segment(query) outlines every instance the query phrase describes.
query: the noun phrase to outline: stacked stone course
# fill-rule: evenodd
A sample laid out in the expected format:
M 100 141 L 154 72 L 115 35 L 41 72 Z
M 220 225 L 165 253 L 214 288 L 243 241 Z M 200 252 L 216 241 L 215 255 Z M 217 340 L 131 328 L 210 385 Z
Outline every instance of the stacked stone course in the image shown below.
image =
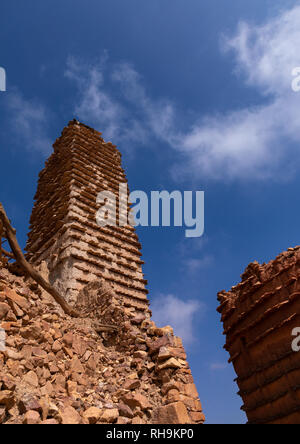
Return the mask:
M 292 329 L 300 327 L 300 247 L 286 251 L 269 263 L 261 265 L 256 262 L 249 265 L 242 277 L 242 282 L 227 292 L 223 291 L 219 293 L 218 297 L 221 304 L 218 310 L 222 315 L 222 320 L 226 337 L 225 349 L 230 353 L 230 359 L 238 376 L 237 381 L 244 404 L 242 408 L 246 413 L 250 424 L 300 424 L 300 354 L 292 350 Z

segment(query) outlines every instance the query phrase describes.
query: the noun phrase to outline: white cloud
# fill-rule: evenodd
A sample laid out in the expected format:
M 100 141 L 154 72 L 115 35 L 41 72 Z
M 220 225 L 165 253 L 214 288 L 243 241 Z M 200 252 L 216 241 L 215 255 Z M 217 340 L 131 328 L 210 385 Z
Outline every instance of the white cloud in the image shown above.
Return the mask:
M 213 256 L 209 254 L 207 254 L 200 258 L 186 258 L 184 259 L 183 268 L 186 269 L 189 274 L 194 274 L 200 271 L 205 268 L 209 267 L 213 264 L 214 260 Z
M 119 84 L 125 98 L 138 109 L 139 115 L 143 126 L 147 128 L 149 139 L 153 135 L 161 139 L 165 140 L 170 137 L 172 140 L 171 133 L 173 130 L 175 115 L 175 109 L 171 102 L 167 99 L 153 100 L 147 95 L 140 76 L 131 65 L 127 63 L 122 63 L 114 71 L 112 75 L 112 79 Z
M 182 338 L 186 344 L 188 344 L 194 341 L 194 325 L 196 318 L 197 320 L 205 308 L 204 304 L 196 300 L 188 300 L 184 301 L 173 295 L 169 294 L 170 295 L 160 295 L 153 300 L 151 304 L 151 308 L 153 313 L 153 320 L 160 326 L 170 325 L 174 328 L 174 333 Z
M 107 58 L 103 57 L 100 61 L 87 65 L 78 59 L 70 58 L 67 63 L 67 68 L 65 72 L 66 77 L 74 82 L 77 88 L 76 104 L 74 108 L 75 113 L 79 119 L 99 129 L 103 134 L 106 140 L 110 139 L 128 149 L 133 147 L 137 144 L 142 144 L 149 139 L 149 130 L 142 115 L 142 111 L 144 104 L 143 88 L 139 87 L 138 78 L 138 74 L 127 64 L 122 64 L 112 69 L 108 64 Z M 134 102 L 134 106 L 128 106 L 128 102 Z
M 214 264 L 215 259 L 213 255 L 208 248 L 209 239 L 206 235 L 200 238 L 195 238 L 191 239 L 185 238 L 180 242 L 178 244 L 176 248 L 177 253 L 180 258 L 181 266 L 181 270 L 188 273 L 192 277 L 197 276 L 197 273 L 204 269 L 206 269 Z
M 38 153 L 46 155 L 50 153 L 52 145 L 51 141 L 47 134 L 49 115 L 47 108 L 37 100 L 30 100 L 26 99 L 16 90 L 6 93 L 4 104 L 6 105 L 6 111 L 7 127 L 11 138 L 25 149 L 33 154 Z
M 104 59 L 93 65 L 88 66 L 78 60 L 70 57 L 67 62 L 67 68 L 65 72 L 66 77 L 75 82 L 78 89 L 79 101 L 76 97 L 75 113 L 82 119 L 92 123 L 96 127 L 101 126 L 108 135 L 108 137 L 118 137 L 123 117 L 124 111 L 118 102 L 113 100 L 104 90 Z
M 299 26 L 300 20 L 300 6 L 284 11 L 261 26 L 253 26 L 243 22 L 240 23 L 236 35 L 231 38 L 224 38 L 224 47 L 225 51 L 234 50 L 239 70 L 244 73 L 248 84 L 256 87 L 260 87 L 265 94 L 272 94 L 279 95 L 290 90 L 291 81 L 290 77 L 293 68 L 299 65 L 300 60 L 299 47 L 300 30 Z
M 279 168 L 291 168 L 294 161 L 299 161 L 300 125 L 300 115 L 298 111 L 300 103 L 300 95 L 295 94 L 291 89 L 292 78 L 291 73 L 293 68 L 300 65 L 300 53 L 299 49 L 300 33 L 300 7 L 296 7 L 283 13 L 262 26 L 250 26 L 245 23 L 241 23 L 235 36 L 230 39 L 225 39 L 224 47 L 226 52 L 231 51 L 235 58 L 235 66 L 237 71 L 243 74 L 247 85 L 257 89 L 263 96 L 261 106 L 248 107 L 230 112 L 226 115 L 205 116 L 199 123 L 195 124 L 190 133 L 182 135 L 182 144 L 179 149 L 189 157 L 189 166 L 200 174 L 217 179 L 232 178 L 244 179 L 255 178 L 269 178 L 277 174 L 283 175 Z M 294 144 L 293 148 L 297 150 L 297 157 L 290 162 L 289 156 L 292 152 L 286 148 L 290 144 Z
M 177 179 L 180 174 L 217 180 L 236 179 L 242 180 L 257 179 L 287 179 L 296 169 L 299 163 L 300 123 L 300 95 L 291 90 L 293 68 L 300 65 L 300 5 L 271 19 L 263 25 L 255 26 L 241 22 L 232 38 L 222 37 L 222 50 L 232 56 L 234 70 L 238 76 L 237 81 L 244 83 L 246 88 L 262 95 L 260 104 L 254 106 L 249 104 L 239 109 L 230 110 L 225 114 L 203 115 L 186 130 L 179 130 L 180 114 L 170 100 L 150 98 L 143 84 L 143 80 L 130 64 L 124 63 L 112 67 L 106 58 L 89 66 L 79 60 L 69 59 L 65 75 L 76 83 L 77 89 L 75 112 L 79 118 L 103 131 L 105 138 L 111 138 L 124 149 L 145 144 L 152 145 L 154 137 L 172 147 L 182 158 L 180 162 L 174 162 L 173 171 Z
M 172 124 L 174 112 L 171 104 L 165 100 L 152 101 L 147 95 L 140 76 L 129 63 L 122 63 L 111 67 L 106 55 L 99 60 L 89 65 L 78 59 L 68 58 L 65 74 L 67 78 L 75 83 L 77 90 L 76 103 L 74 107 L 74 111 L 78 118 L 102 131 L 105 139 L 111 139 L 123 148 L 130 149 L 153 141 L 153 136 L 161 139 L 166 137 Z
M 186 261 L 186 257 L 192 254 L 197 254 L 195 255 L 199 256 L 199 253 L 203 253 L 208 246 L 210 241 L 208 235 L 205 233 L 202 237 L 198 238 L 187 238 L 183 237 L 176 247 L 177 254 L 181 255 Z
M 221 363 L 215 362 L 217 363 L 213 363 L 210 365 L 210 369 L 213 371 L 224 370 L 230 366 L 226 363 Z

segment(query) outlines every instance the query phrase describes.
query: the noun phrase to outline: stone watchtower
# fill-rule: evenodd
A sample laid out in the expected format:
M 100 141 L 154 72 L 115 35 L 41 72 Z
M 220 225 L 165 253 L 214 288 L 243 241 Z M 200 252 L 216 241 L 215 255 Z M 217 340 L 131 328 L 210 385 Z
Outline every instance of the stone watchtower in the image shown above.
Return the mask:
M 134 228 L 129 225 L 123 227 L 115 226 L 99 227 L 96 222 L 96 214 L 99 207 L 96 202 L 99 191 L 113 191 L 117 196 L 120 183 L 127 183 L 126 177 L 121 165 L 121 154 L 114 145 L 105 142 L 100 133 L 74 120 L 63 131 L 61 136 L 54 144 L 54 152 L 46 163 L 45 168 L 40 174 L 26 250 L 29 261 L 38 268 L 44 261 L 48 266 L 50 283 L 71 303 L 75 301 L 80 290 L 92 281 L 104 279 L 124 301 L 125 305 L 133 307 L 138 311 L 148 312 L 148 304 L 146 284 L 142 273 L 141 246 Z
M 112 393 L 121 393 L 123 405 L 131 407 L 135 411 L 138 407 L 143 416 L 132 420 L 126 417 L 132 423 L 178 424 L 203 423 L 205 418 L 181 339 L 175 336 L 171 327 L 158 328 L 151 320 L 146 285 L 142 272 L 141 247 L 134 228 L 127 222 L 127 213 L 130 208 L 128 201 L 119 195 L 120 188 L 128 192 L 127 180 L 121 165 L 121 153 L 110 143 L 105 143 L 100 133 L 74 120 L 63 131 L 61 136 L 54 144 L 54 151 L 40 174 L 26 250 L 29 261 L 46 276 L 55 288 L 86 317 L 97 322 L 92 323 L 95 330 L 98 322 L 120 327 L 118 335 L 111 335 L 110 340 L 105 343 L 105 352 L 109 353 L 110 344 L 118 344 L 119 352 L 126 356 L 126 368 L 113 353 L 112 372 L 107 372 Z M 100 201 L 99 192 L 110 192 L 110 196 L 104 201 L 105 209 L 110 209 L 112 192 L 116 197 L 116 215 L 121 224 L 103 226 L 103 218 L 99 217 Z M 131 362 L 139 380 L 123 380 L 131 370 Z M 100 366 L 93 357 L 95 365 L 103 378 Z M 120 387 L 126 381 L 125 391 L 126 399 Z M 97 374 L 93 369 L 92 376 L 88 372 L 89 380 Z M 131 393 L 131 387 L 138 389 L 136 393 Z

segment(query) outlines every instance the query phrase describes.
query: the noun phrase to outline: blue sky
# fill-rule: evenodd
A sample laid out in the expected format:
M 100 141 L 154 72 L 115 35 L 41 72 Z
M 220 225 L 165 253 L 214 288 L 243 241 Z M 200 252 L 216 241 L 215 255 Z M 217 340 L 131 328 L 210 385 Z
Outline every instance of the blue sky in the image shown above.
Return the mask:
M 99 130 L 121 150 L 131 189 L 150 190 L 205 190 L 206 196 L 205 235 L 199 239 L 186 239 L 182 228 L 139 228 L 151 299 L 156 319 L 161 323 L 172 323 L 185 340 L 191 365 L 208 423 L 244 423 L 245 419 L 234 381 L 234 372 L 223 349 L 224 339 L 217 309 L 216 292 L 236 284 L 245 267 L 253 260 L 268 261 L 287 248 L 299 244 L 299 190 L 300 96 L 291 90 L 291 70 L 300 65 L 300 9 L 295 1 L 241 0 L 153 0 L 149 2 L 138 0 L 63 0 L 23 1 L 12 0 L 2 5 L 0 21 L 0 65 L 7 71 L 7 92 L 0 94 L 1 183 L 0 198 L 17 228 L 19 240 L 24 247 L 38 174 L 51 151 L 51 145 L 68 122 L 75 117 Z

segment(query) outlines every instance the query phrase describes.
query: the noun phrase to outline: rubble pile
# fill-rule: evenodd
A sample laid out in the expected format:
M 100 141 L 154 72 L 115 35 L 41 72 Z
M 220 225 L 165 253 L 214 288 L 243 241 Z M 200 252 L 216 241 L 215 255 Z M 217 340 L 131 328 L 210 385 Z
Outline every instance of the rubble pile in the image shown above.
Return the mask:
M 59 306 L 32 281 L 12 273 L 3 266 L 0 270 L 0 328 L 5 341 L 0 342 L 0 424 L 103 424 L 107 423 L 128 424 L 177 424 L 204 423 L 204 416 L 181 340 L 173 334 L 171 327 L 159 328 L 145 315 L 139 313 L 132 307 L 125 306 L 123 300 L 102 280 L 89 283 L 78 295 L 76 307 L 82 314 L 82 318 L 74 319 L 64 314 Z

